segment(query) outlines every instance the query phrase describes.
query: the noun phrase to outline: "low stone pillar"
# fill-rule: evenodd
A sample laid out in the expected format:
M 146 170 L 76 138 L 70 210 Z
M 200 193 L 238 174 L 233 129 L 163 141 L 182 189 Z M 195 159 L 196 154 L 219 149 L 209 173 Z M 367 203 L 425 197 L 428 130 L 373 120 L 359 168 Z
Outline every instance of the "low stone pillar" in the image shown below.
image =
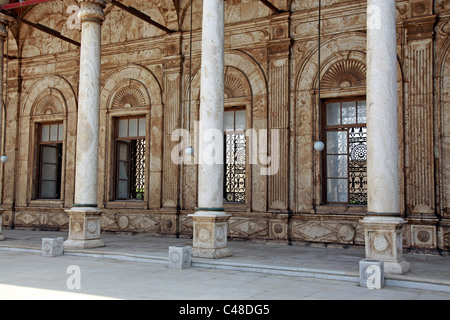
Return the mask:
M 360 269 L 359 267 L 360 273 L 360 287 L 366 287 L 370 289 L 381 289 L 384 285 L 384 266 L 382 261 L 376 260 L 364 259 L 359 262 Z
M 180 269 L 190 268 L 192 263 L 192 247 L 188 246 L 170 246 L 169 249 L 169 268 L 173 268 Z
M 4 210 L 2 209 L 0 209 L 0 241 L 4 241 L 6 239 L 4 235 L 2 235 L 3 219 L 3 214 Z
M 74 208 L 65 211 L 69 214 L 69 237 L 64 243 L 64 248 L 73 248 L 86 249 L 106 246 L 101 238 L 101 217 L 102 211 L 95 208 L 88 208 L 84 207 L 82 208 Z
M 47 257 L 53 257 L 62 256 L 64 252 L 63 246 L 64 238 L 60 237 L 52 237 L 50 238 L 43 238 L 42 241 L 42 256 Z

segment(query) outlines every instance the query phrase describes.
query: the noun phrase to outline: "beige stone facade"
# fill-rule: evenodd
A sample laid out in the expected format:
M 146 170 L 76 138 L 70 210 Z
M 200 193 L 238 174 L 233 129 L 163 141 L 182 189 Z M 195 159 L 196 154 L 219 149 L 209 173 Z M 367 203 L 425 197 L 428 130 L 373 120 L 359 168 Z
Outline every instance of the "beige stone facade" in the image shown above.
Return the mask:
M 245 110 L 246 129 L 277 129 L 280 162 L 276 175 L 260 175 L 264 163 L 246 164 L 245 203 L 225 203 L 224 210 L 231 215 L 228 221 L 228 238 L 287 243 L 343 246 L 364 244 L 364 228 L 360 222 L 367 212 L 367 206 L 350 204 L 328 204 L 324 199 L 324 167 L 323 154 L 314 150 L 313 145 L 323 134 L 322 101 L 366 97 L 366 1 L 323 0 L 319 71 L 318 29 L 319 11 L 315 0 L 270 0 L 281 11 L 277 14 L 258 0 L 227 0 L 225 6 L 225 107 Z M 188 1 L 157 0 L 153 1 L 121 0 L 123 4 L 134 7 L 171 31 L 162 30 L 108 2 L 101 31 L 101 79 L 97 203 L 102 212 L 101 231 L 193 237 L 193 222 L 189 216 L 197 209 L 198 166 L 194 164 L 176 165 L 170 155 L 178 142 L 171 139 L 175 129 L 184 128 L 194 132 L 195 121 L 199 120 L 200 88 L 202 0 Z M 80 55 L 78 46 L 16 21 L 10 24 L 8 38 L 5 43 L 5 96 L 4 151 L 9 160 L 0 167 L 1 199 L 4 227 L 68 230 L 69 217 L 66 211 L 74 206 L 75 190 L 78 102 Z M 397 0 L 397 13 L 399 178 L 401 215 L 408 223 L 403 226 L 403 248 L 450 251 L 450 6 L 447 0 Z M 116 200 L 116 120 L 125 117 L 138 117 L 146 119 L 145 148 L 145 186 L 141 200 Z M 63 123 L 59 199 L 43 200 L 36 194 L 40 124 Z M 76 42 L 81 42 L 81 32 L 76 27 L 76 0 L 56 0 L 29 7 L 21 13 L 24 19 L 50 27 Z

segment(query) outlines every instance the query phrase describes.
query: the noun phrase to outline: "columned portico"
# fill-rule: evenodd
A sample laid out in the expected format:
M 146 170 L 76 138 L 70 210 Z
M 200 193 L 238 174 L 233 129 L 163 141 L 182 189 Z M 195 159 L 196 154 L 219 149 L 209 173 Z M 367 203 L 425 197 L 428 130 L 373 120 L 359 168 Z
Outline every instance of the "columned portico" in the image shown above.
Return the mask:
M 82 25 L 80 63 L 79 96 L 77 138 L 75 192 L 75 203 L 72 209 L 68 210 L 69 218 L 69 239 L 64 243 L 65 247 L 89 248 L 105 246 L 100 237 L 101 219 L 101 211 L 97 209 L 97 186 L 98 164 L 99 134 L 100 81 L 101 49 L 101 27 L 104 20 L 104 10 L 106 3 L 102 0 L 80 0 L 81 7 L 79 13 L 79 17 Z
M 223 211 L 223 181 L 224 175 L 223 154 L 223 124 L 224 102 L 224 0 L 209 0 L 203 2 L 202 49 L 201 72 L 200 131 L 200 138 L 198 185 L 198 209 L 195 214 L 190 215 L 193 219 L 193 256 L 209 258 L 222 258 L 232 255 L 227 246 L 227 221 L 230 216 Z
M 367 51 L 367 112 L 368 158 L 367 162 L 368 178 L 368 214 L 362 221 L 365 228 L 365 238 L 366 258 L 384 261 L 384 270 L 388 273 L 403 273 L 409 271 L 409 264 L 402 257 L 402 225 L 407 222 L 400 217 L 399 164 L 399 151 L 397 113 L 397 53 L 396 30 L 396 0 L 368 0 Z

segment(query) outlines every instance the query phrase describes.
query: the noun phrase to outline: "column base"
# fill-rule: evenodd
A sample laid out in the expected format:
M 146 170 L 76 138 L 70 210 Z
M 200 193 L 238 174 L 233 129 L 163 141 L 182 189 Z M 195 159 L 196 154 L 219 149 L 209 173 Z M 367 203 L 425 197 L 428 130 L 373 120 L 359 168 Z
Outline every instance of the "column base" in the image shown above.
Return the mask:
M 398 274 L 403 274 L 409 271 L 410 269 L 410 263 L 403 259 L 403 260 L 396 262 L 387 262 L 387 261 L 383 263 L 384 265 L 384 271 L 385 273 Z
M 66 211 L 69 215 L 69 237 L 64 243 L 64 248 L 67 249 L 73 248 L 80 249 L 84 249 L 100 247 L 106 246 L 100 236 L 101 226 L 101 217 L 102 211 L 95 208 L 83 207 L 77 207 Z
M 384 266 L 384 272 L 389 273 L 402 274 L 407 272 L 411 269 L 409 263 L 403 258 L 402 239 L 402 227 L 407 222 L 400 217 L 382 216 L 366 216 L 361 222 L 365 230 L 365 247 L 366 259 L 371 259 L 383 261 Z
M 89 249 L 93 248 L 104 247 L 105 245 L 103 241 L 104 240 L 99 239 L 95 240 L 73 240 L 67 239 L 69 240 L 64 241 L 64 249 Z
M 218 259 L 233 256 L 227 245 L 228 218 L 232 216 L 223 212 L 211 211 L 199 211 L 194 214 L 189 216 L 193 218 L 193 239 L 192 256 L 203 258 Z

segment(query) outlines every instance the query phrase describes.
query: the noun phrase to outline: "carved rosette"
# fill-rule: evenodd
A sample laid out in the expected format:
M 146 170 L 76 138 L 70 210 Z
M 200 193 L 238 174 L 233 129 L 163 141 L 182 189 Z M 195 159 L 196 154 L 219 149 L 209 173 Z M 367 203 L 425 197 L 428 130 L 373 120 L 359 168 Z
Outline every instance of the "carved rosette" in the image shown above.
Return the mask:
M 80 4 L 81 6 L 79 11 L 78 16 L 81 22 L 82 23 L 87 21 L 91 21 L 99 23 L 103 22 L 105 18 L 104 10 L 103 10 L 106 6 L 106 2 L 102 0 L 80 0 Z

